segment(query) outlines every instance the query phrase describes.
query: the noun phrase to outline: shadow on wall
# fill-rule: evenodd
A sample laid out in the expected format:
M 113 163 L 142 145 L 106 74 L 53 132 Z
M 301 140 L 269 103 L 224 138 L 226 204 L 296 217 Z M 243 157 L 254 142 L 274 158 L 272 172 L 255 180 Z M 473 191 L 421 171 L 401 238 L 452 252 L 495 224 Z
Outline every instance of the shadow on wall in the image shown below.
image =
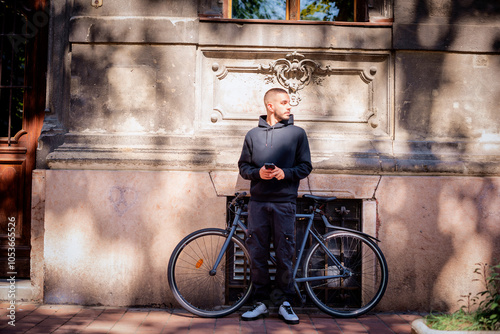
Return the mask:
M 411 300 L 411 309 L 423 311 L 454 311 L 463 306 L 457 301 L 470 292 L 474 294 L 484 288 L 477 282 L 473 282 L 474 277 L 473 272 L 478 262 L 492 263 L 500 259 L 500 179 L 496 178 L 437 176 L 383 176 L 376 194 L 378 206 L 378 218 L 380 222 L 379 237 L 382 241 L 380 245 L 387 258 L 390 271 L 390 284 L 380 307 L 386 310 L 401 310 L 408 306 L 408 301 Z
M 48 303 L 71 303 L 89 305 L 152 305 L 171 307 L 174 300 L 167 283 L 166 267 L 173 248 L 187 234 L 202 227 L 225 224 L 225 198 L 217 196 L 208 172 L 160 172 L 70 170 L 47 170 L 46 186 L 44 257 L 45 264 L 44 301 Z M 148 147 L 158 150 L 171 144 L 166 134 L 182 135 L 188 138 L 193 135 L 195 101 L 194 78 L 184 73 L 195 73 L 194 46 L 183 45 L 175 47 L 137 43 L 124 45 L 115 43 L 116 32 L 99 26 L 90 26 L 85 41 L 72 41 L 69 51 L 71 55 L 70 68 L 55 66 L 55 78 L 61 70 L 60 77 L 71 80 L 70 85 L 54 82 L 53 101 L 62 112 L 57 115 L 67 131 L 86 134 L 76 141 L 67 135 L 66 143 L 78 147 L 105 147 L 98 158 L 109 164 L 114 153 L 154 165 L 162 163 L 134 149 Z M 70 17 L 84 14 L 85 10 L 77 0 L 74 5 L 56 3 L 54 22 L 63 22 L 67 28 Z M 195 165 L 214 159 L 210 152 L 182 151 L 182 147 L 174 147 L 183 153 L 183 158 Z M 119 37 L 128 41 L 127 33 L 137 40 L 149 40 L 146 26 L 142 32 L 134 28 Z M 195 5 L 187 2 L 178 2 L 175 6 L 184 8 L 177 15 Z M 164 2 L 149 0 L 150 4 L 174 10 Z M 102 133 L 115 142 L 101 143 Z M 63 42 L 55 41 L 60 50 L 66 47 Z M 149 135 L 147 143 L 136 141 Z M 153 8 L 143 1 L 140 8 Z M 178 52 L 188 48 L 191 52 Z M 67 95 L 71 99 L 66 106 Z
M 388 290 L 381 304 L 381 308 L 399 310 L 411 300 L 412 309 L 424 311 L 455 311 L 463 305 L 459 300 L 470 292 L 474 294 L 484 288 L 474 281 L 473 272 L 478 262 L 492 263 L 500 260 L 500 183 L 498 178 L 429 176 L 383 176 L 376 195 L 379 211 L 381 246 L 387 257 L 391 275 Z M 464 73 L 456 73 L 462 68 L 456 62 L 468 59 L 466 55 L 459 55 L 442 52 L 425 52 L 397 51 L 396 56 L 396 140 L 402 137 L 414 141 L 407 143 L 409 153 L 423 151 L 418 141 L 449 141 L 446 151 L 461 158 L 474 153 L 458 142 L 477 138 L 477 132 L 482 129 L 493 132 L 498 123 L 495 104 L 496 96 L 481 75 L 467 76 L 468 83 L 464 85 Z M 419 45 L 419 36 L 414 34 L 412 43 L 416 49 L 433 49 L 442 50 L 443 46 L 452 45 L 458 34 L 458 23 L 500 14 L 500 5 L 485 1 L 452 1 L 446 10 L 449 14 L 446 30 L 438 32 L 425 41 L 426 45 Z M 436 9 L 428 6 L 436 6 L 439 2 L 418 1 L 413 9 L 414 17 L 408 20 L 418 25 L 425 23 Z M 440 155 L 434 154 L 434 147 L 423 147 L 429 150 L 429 159 L 452 165 L 454 161 L 442 161 Z M 499 69 L 499 63 L 490 63 L 491 68 Z M 453 98 L 467 103 L 454 103 Z M 498 51 L 498 42 L 491 47 Z M 478 95 L 483 97 L 474 104 Z M 478 168 L 488 168 L 486 163 Z M 491 71 L 487 68 L 478 70 Z
M 496 116 L 497 94 L 487 80 L 494 77 L 500 67 L 498 61 L 489 63 L 485 55 L 459 55 L 446 52 L 465 31 L 459 27 L 488 22 L 495 22 L 495 18 L 500 16 L 500 4 L 489 1 L 465 1 L 439 2 L 417 1 L 414 9 L 409 5 L 398 5 L 414 15 L 405 19 L 417 26 L 411 31 L 405 31 L 406 44 L 400 42 L 405 47 L 418 50 L 436 50 L 441 52 L 426 53 L 406 51 L 396 52 L 397 89 L 396 96 L 397 117 L 396 121 L 397 131 L 405 131 L 409 140 L 446 140 L 457 141 L 476 138 L 482 135 L 480 129 L 490 133 L 498 133 L 498 121 Z M 463 154 L 471 154 L 457 144 L 448 149 Z M 417 28 L 421 25 L 424 29 L 429 25 L 439 27 L 439 31 L 435 31 Z M 500 33 L 496 32 L 497 36 L 485 37 L 485 40 L 499 41 Z M 492 43 L 490 50 L 500 51 L 497 41 Z M 471 50 L 475 49 L 471 42 Z M 438 24 L 434 24 L 433 18 Z
M 47 193 L 45 225 L 45 303 L 71 303 L 89 305 L 153 305 L 172 308 L 173 297 L 168 286 L 166 271 L 170 255 L 176 244 L 187 234 L 201 227 L 225 225 L 225 198 L 217 197 L 208 173 L 170 172 L 96 171 L 47 171 Z M 66 194 L 69 188 L 73 189 L 71 197 Z

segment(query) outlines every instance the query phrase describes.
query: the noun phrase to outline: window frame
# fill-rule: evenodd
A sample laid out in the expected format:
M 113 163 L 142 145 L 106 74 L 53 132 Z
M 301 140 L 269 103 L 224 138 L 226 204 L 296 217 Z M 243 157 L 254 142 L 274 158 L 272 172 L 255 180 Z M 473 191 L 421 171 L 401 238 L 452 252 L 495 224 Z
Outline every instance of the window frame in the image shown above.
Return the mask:
M 287 18 L 283 20 L 253 19 L 235 19 L 231 17 L 232 0 L 224 0 L 220 2 L 222 5 L 222 11 L 218 14 L 213 13 L 206 14 L 202 11 L 199 15 L 200 21 L 228 22 L 241 23 L 270 23 L 274 24 L 278 23 L 283 24 L 330 25 L 353 26 L 392 26 L 393 22 L 393 0 L 355 0 L 355 21 L 324 21 L 302 20 L 290 19 L 290 12 L 295 13 L 292 17 L 300 17 L 300 0 L 287 0 Z M 360 16 L 363 16 L 363 20 L 359 20 Z

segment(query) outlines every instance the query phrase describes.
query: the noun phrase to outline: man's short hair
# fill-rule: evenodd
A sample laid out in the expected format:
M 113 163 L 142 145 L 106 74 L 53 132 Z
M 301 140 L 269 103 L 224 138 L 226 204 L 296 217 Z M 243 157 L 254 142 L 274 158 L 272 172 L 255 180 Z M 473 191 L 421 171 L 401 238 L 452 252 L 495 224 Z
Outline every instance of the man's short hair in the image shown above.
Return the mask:
M 271 88 L 265 93 L 264 98 L 264 103 L 266 106 L 267 109 L 267 103 L 271 97 L 277 94 L 282 93 L 288 94 L 288 93 L 285 89 L 281 88 Z

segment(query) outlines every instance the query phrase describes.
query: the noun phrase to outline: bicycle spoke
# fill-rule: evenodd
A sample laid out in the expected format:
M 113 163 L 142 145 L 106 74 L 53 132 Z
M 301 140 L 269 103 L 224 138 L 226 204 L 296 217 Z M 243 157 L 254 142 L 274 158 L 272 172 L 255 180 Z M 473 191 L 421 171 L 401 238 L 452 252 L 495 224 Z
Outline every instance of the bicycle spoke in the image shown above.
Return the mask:
M 325 245 L 341 264 L 339 268 L 318 243 L 311 249 L 306 257 L 304 269 L 306 277 L 316 277 L 338 275 L 338 278 L 328 278 L 306 282 L 306 289 L 311 298 L 323 311 L 336 316 L 357 316 L 367 312 L 376 305 L 383 295 L 387 282 L 387 270 L 385 262 L 377 247 L 363 237 L 349 232 L 336 232 L 325 236 Z
M 249 296 L 251 286 L 249 282 L 238 288 L 229 289 L 225 286 L 232 277 L 235 266 L 233 251 L 238 250 L 245 262 L 249 261 L 248 254 L 242 241 L 234 237 L 214 273 L 211 272 L 226 240 L 227 236 L 223 230 L 213 229 L 206 229 L 194 233 L 184 239 L 176 248 L 173 253 L 168 272 L 170 285 L 175 297 L 180 304 L 189 311 L 203 317 L 214 317 L 226 315 L 241 307 Z

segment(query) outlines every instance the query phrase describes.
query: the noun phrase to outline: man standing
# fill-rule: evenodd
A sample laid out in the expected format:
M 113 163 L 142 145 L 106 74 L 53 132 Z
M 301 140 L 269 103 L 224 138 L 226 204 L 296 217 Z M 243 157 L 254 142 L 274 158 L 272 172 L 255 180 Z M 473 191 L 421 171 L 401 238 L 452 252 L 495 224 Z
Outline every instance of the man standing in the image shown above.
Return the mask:
M 277 263 L 275 283 L 283 292 L 285 299 L 279 309 L 279 316 L 290 324 L 299 324 L 299 319 L 292 309 L 291 304 L 295 295 L 292 278 L 293 270 L 293 259 L 295 255 L 295 218 L 299 181 L 309 175 L 312 170 L 310 151 L 307 136 L 303 129 L 294 125 L 289 96 L 286 90 L 279 88 L 273 88 L 266 92 L 264 99 L 267 115 L 260 116 L 258 127 L 252 129 L 247 133 L 238 165 L 240 174 L 243 178 L 251 180 L 251 196 L 248 208 L 248 225 L 249 233 L 246 242 L 252 260 L 251 267 L 252 280 L 254 287 L 253 298 L 256 303 L 253 309 L 242 314 L 242 320 L 254 320 L 268 315 L 267 306 L 262 301 L 268 300 L 270 295 L 270 279 L 268 265 L 271 237 L 273 237 Z

